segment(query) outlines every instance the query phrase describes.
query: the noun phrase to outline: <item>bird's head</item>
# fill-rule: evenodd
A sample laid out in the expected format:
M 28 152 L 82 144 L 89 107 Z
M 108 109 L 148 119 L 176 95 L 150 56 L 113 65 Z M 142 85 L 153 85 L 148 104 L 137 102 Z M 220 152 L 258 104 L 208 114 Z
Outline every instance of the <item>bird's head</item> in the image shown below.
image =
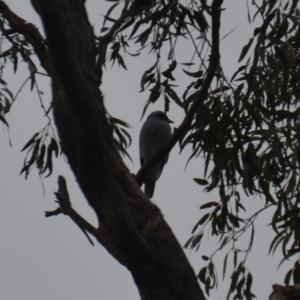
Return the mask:
M 165 113 L 161 111 L 154 111 L 156 112 L 152 112 L 148 117 L 147 120 L 150 119 L 156 119 L 168 122 L 169 123 L 173 123 L 173 121 L 169 119 Z

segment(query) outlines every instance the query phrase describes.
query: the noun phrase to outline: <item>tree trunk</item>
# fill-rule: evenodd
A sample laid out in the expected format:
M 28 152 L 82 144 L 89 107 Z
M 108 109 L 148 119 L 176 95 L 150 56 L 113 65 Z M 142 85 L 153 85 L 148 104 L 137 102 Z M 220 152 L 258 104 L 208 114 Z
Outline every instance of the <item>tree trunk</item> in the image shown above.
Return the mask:
M 53 65 L 52 83 L 54 116 L 64 152 L 79 184 L 87 200 L 98 216 L 104 247 L 122 264 L 131 272 L 142 299 L 162 300 L 173 299 L 205 299 L 193 271 L 180 245 L 164 220 L 160 211 L 141 191 L 137 183 L 124 164 L 114 144 L 111 129 L 108 123 L 103 102 L 103 96 L 98 88 L 100 80 L 95 67 L 96 48 L 93 32 L 88 20 L 84 5 L 84 1 L 80 0 L 31 0 L 42 20 Z

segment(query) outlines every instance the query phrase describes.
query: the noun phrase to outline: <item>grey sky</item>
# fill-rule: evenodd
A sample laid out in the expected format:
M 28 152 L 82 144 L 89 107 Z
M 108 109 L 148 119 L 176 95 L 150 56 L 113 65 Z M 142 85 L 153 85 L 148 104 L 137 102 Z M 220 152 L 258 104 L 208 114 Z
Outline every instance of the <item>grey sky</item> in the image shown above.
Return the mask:
M 96 218 L 78 188 L 73 176 L 63 158 L 55 162 L 54 171 L 50 178 L 40 180 L 34 169 L 26 182 L 19 173 L 23 163 L 24 155 L 20 150 L 32 135 L 46 124 L 36 94 L 31 92 L 28 84 L 22 92 L 13 107 L 8 119 L 11 126 L 9 132 L 13 147 L 9 147 L 7 130 L 1 125 L 0 186 L 1 190 L 0 225 L 1 244 L 0 249 L 0 298 L 5 300 L 28 299 L 70 299 L 74 300 L 89 299 L 104 299 L 108 300 L 123 299 L 138 300 L 139 296 L 129 272 L 117 262 L 99 245 L 92 247 L 77 226 L 66 216 L 53 217 L 48 219 L 44 218 L 44 211 L 56 208 L 53 192 L 57 190 L 57 177 L 60 173 L 67 178 L 68 187 L 73 205 L 79 213 L 95 224 Z M 157 183 L 153 200 L 160 208 L 181 244 L 185 243 L 190 236 L 191 230 L 203 213 L 198 209 L 201 204 L 210 200 L 219 200 L 217 193 L 203 193 L 202 188 L 193 182 L 193 177 L 203 177 L 203 163 L 201 159 L 192 161 L 185 170 L 185 165 L 190 154 L 187 149 L 179 156 L 179 148 L 175 147 L 170 154 L 169 160 L 160 179 Z M 127 162 L 130 171 L 134 173 L 139 169 L 138 144 L 138 137 L 141 126 L 140 117 L 148 93 L 139 93 L 140 87 L 139 82 L 143 72 L 155 59 L 149 55 L 138 62 L 126 56 L 128 72 L 115 66 L 111 70 L 109 62 L 103 80 L 103 91 L 105 95 L 105 104 L 111 114 L 130 123 L 134 127 L 131 131 L 133 142 L 129 152 L 135 164 Z M 267 298 L 271 291 L 271 283 L 282 282 L 288 267 L 287 263 L 276 272 L 281 255 L 267 258 L 268 246 L 273 236 L 272 232 L 266 227 L 268 223 L 262 215 L 258 221 L 256 229 L 256 240 L 248 262 L 254 277 L 253 289 L 259 299 Z M 224 1 L 224 7 L 228 8 L 224 13 L 222 19 L 222 37 L 239 24 L 238 28 L 221 43 L 222 66 L 229 75 L 236 69 L 238 56 L 243 46 L 251 36 L 253 27 L 248 28 L 246 2 L 239 0 Z M 103 16 L 112 3 L 101 0 L 88 0 L 87 5 L 91 21 L 97 31 L 102 26 Z M 39 17 L 34 13 L 29 0 L 11 0 L 6 3 L 24 19 L 35 24 L 40 28 Z M 200 251 L 193 254 L 186 252 L 197 273 L 202 265 L 201 255 L 212 253 L 216 244 L 205 237 Z M 228 284 L 221 281 L 224 252 L 217 256 L 215 262 L 220 264 L 219 273 L 219 289 L 211 294 L 211 299 L 226 299 Z M 5 74 L 10 77 L 10 87 L 15 93 L 26 77 L 23 69 L 15 76 L 5 69 Z M 173 105 L 168 116 L 174 121 L 174 127 L 178 126 L 183 115 L 178 108 Z M 44 91 L 44 102 L 49 103 L 51 96 L 47 80 L 41 79 L 40 89 Z M 260 198 L 252 199 L 245 199 L 255 209 L 264 203 Z M 183 74 L 177 82 L 182 91 L 186 86 L 189 78 Z M 150 108 L 148 112 L 163 108 L 163 103 Z M 182 48 L 182 55 L 187 50 Z M 45 197 L 43 193 L 43 185 L 45 190 Z

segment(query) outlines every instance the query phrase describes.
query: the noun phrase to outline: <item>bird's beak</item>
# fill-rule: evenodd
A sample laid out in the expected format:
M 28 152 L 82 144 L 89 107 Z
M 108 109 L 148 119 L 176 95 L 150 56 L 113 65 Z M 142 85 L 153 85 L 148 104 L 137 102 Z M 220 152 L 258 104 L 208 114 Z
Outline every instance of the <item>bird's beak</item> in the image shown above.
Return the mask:
M 167 117 L 167 121 L 170 123 L 175 123 L 173 121 L 168 118 Z

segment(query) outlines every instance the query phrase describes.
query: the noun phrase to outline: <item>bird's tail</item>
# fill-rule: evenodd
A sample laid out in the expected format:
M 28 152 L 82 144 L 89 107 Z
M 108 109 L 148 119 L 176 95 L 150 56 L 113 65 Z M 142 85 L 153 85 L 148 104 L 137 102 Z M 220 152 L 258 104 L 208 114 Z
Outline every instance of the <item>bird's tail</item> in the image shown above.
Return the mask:
M 145 194 L 150 198 L 152 198 L 154 193 L 155 185 L 156 182 L 154 180 L 153 182 L 147 183 L 145 183 Z

